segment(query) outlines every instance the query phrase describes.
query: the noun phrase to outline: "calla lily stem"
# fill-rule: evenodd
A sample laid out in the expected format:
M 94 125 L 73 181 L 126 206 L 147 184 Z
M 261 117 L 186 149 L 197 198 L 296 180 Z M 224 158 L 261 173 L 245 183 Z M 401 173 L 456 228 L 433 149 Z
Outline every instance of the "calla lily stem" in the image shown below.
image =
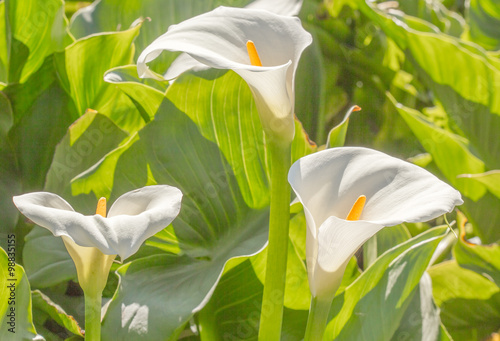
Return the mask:
M 312 297 L 304 341 L 316 341 L 323 340 L 323 336 L 325 332 L 327 324 L 327 321 L 333 298 L 326 298 Z
M 101 341 L 101 312 L 102 292 L 99 292 L 95 294 L 89 294 L 85 293 L 85 341 Z
M 284 145 L 270 140 L 268 147 L 270 157 L 271 181 L 271 198 L 270 213 L 269 242 L 267 250 L 267 261 L 265 282 L 260 320 L 259 339 L 269 341 L 276 340 L 280 340 L 282 321 L 287 258 L 290 209 L 290 199 L 291 189 L 287 181 L 287 176 L 291 163 L 291 144 Z

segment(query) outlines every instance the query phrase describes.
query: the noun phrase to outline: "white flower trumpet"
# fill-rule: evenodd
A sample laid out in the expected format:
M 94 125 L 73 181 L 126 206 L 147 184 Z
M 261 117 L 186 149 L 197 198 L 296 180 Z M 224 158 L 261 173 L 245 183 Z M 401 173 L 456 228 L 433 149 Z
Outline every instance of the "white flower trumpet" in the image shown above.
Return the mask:
M 111 207 L 106 218 L 106 202 L 103 197 L 99 202 L 96 214 L 91 216 L 86 216 L 74 211 L 70 204 L 56 194 L 45 192 L 35 192 L 13 197 L 14 203 L 20 211 L 24 215 L 36 224 L 48 229 L 56 236 L 61 236 L 67 249 L 75 263 L 80 283 L 84 289 L 94 287 L 94 283 L 90 283 L 95 273 L 100 273 L 99 278 L 104 278 L 104 282 L 95 287 L 104 287 L 110 267 L 116 255 L 120 255 L 122 260 L 137 252 L 139 248 L 144 241 L 170 224 L 178 214 L 180 210 L 182 194 L 178 188 L 164 185 L 146 187 L 129 192 L 119 197 Z
M 302 158 L 292 165 L 288 178 L 293 189 L 303 205 L 307 223 L 306 250 L 310 289 L 313 297 L 333 297 L 341 282 L 347 263 L 362 244 L 385 226 L 391 226 L 406 222 L 421 222 L 430 220 L 452 210 L 455 206 L 463 203 L 460 193 L 422 168 L 374 150 L 354 147 L 344 147 L 325 150 Z
M 158 38 L 145 49 L 138 58 L 137 65 L 139 76 L 157 78 L 155 74 L 149 70 L 146 64 L 158 57 L 163 50 L 185 52 L 192 58 L 178 58 L 165 74 L 165 79 L 172 79 L 201 63 L 210 67 L 220 69 L 231 69 L 240 75 L 248 84 L 253 94 L 263 127 L 266 133 L 285 143 L 291 143 L 294 135 L 294 78 L 299 58 L 303 51 L 312 41 L 311 35 L 303 29 L 298 18 L 278 15 L 265 10 L 220 7 L 212 11 L 189 19 L 177 25 L 172 25 L 167 32 Z

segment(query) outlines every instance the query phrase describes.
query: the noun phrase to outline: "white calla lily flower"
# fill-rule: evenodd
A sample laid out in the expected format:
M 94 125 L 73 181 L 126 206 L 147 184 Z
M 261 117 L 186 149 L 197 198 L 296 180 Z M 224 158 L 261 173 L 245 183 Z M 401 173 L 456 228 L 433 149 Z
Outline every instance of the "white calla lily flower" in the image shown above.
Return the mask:
M 332 298 L 340 284 L 347 264 L 359 247 L 383 227 L 396 225 L 405 222 L 422 222 L 430 220 L 453 210 L 455 206 L 463 203 L 460 193 L 422 168 L 371 149 L 354 147 L 342 147 L 329 149 L 303 157 L 292 165 L 288 178 L 290 183 L 298 198 L 303 205 L 307 224 L 306 251 L 310 289 L 313 297 L 325 297 Z
M 265 10 L 279 15 L 288 16 L 296 16 L 300 11 L 303 1 L 301 0 L 256 0 L 243 7 L 249 9 L 256 9 Z M 183 73 L 190 70 L 197 71 L 207 70 L 211 67 L 198 61 L 186 53 L 182 53 L 174 61 L 163 77 L 166 79 L 173 81 Z
M 304 0 L 256 0 L 243 7 L 249 9 L 255 9 L 266 10 L 273 13 L 281 15 L 290 16 L 294 16 L 298 15 L 301 9 Z
M 103 213 L 87 216 L 74 211 L 70 204 L 56 194 L 45 192 L 35 192 L 13 197 L 14 203 L 22 214 L 38 225 L 48 229 L 56 236 L 62 236 L 67 245 L 98 248 L 104 255 L 120 255 L 122 260 L 137 252 L 143 242 L 170 224 L 178 214 L 180 210 L 182 195 L 181 191 L 175 187 L 164 185 L 157 185 L 144 187 L 127 193 L 119 197 L 110 208 L 106 218 Z
M 158 38 L 145 49 L 138 58 L 137 65 L 139 76 L 157 78 L 157 75 L 149 70 L 146 64 L 159 56 L 163 50 L 184 52 L 192 58 L 178 58 L 165 75 L 166 79 L 172 79 L 188 69 L 197 68 L 193 60 L 213 68 L 234 70 L 247 82 L 253 94 L 265 132 L 288 144 L 294 137 L 294 78 L 299 58 L 303 51 L 312 41 L 311 35 L 302 28 L 299 18 L 277 15 L 266 10 L 219 7 L 213 11 L 194 17 L 169 28 L 167 32 Z

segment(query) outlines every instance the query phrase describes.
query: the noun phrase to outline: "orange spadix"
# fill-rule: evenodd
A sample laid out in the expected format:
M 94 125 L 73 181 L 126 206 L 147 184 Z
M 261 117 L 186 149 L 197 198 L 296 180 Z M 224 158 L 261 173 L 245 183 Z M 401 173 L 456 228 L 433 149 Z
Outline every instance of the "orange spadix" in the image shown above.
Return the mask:
M 101 217 L 106 217 L 106 198 L 102 197 L 101 197 L 98 202 L 96 210 L 96 214 L 103 216 Z
M 246 45 L 247 49 L 250 60 L 251 65 L 256 66 L 262 66 L 262 64 L 256 48 L 254 43 L 250 40 L 246 42 Z
M 347 216 L 346 220 L 354 221 L 358 220 L 361 216 L 366 200 L 366 196 L 364 195 L 360 195 L 352 207 L 348 215 Z

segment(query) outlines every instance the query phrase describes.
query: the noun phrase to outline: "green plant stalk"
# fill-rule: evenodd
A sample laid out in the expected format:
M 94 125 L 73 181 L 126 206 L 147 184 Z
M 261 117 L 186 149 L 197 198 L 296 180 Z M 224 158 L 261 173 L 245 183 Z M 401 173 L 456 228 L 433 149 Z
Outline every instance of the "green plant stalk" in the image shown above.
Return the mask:
M 271 180 L 271 195 L 269 235 L 269 241 L 267 249 L 267 260 L 266 273 L 260 319 L 259 336 L 259 340 L 264 341 L 280 340 L 282 323 L 285 282 L 286 280 L 286 271 L 290 210 L 290 197 L 291 189 L 287 180 L 287 176 L 291 163 L 291 144 L 284 145 L 271 141 L 268 145 L 270 158 Z
M 318 341 L 323 340 L 323 336 L 325 332 L 327 324 L 327 321 L 333 297 L 324 298 L 312 297 L 311 304 L 308 319 L 304 341 Z
M 97 292 L 96 294 L 90 294 L 84 293 L 85 299 L 85 341 L 100 341 L 101 337 L 101 312 L 102 292 Z

